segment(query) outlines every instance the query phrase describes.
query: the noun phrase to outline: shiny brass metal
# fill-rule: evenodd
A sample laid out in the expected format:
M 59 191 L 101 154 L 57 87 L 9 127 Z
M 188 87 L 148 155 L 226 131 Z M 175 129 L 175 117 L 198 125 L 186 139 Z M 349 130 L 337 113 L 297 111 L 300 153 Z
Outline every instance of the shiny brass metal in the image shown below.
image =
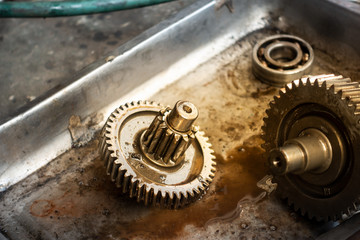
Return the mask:
M 269 161 L 270 167 L 272 172 L 278 175 L 282 175 L 288 173 L 300 174 L 306 172 L 313 172 L 320 173 L 326 171 L 330 166 L 332 159 L 332 148 L 329 140 L 324 133 L 314 128 L 309 128 L 300 133 L 299 137 L 287 140 L 282 147 L 270 150 Z
M 266 111 L 267 115 L 264 119 L 263 131 L 264 147 L 268 155 L 268 162 L 271 170 L 274 175 L 274 180 L 278 185 L 277 191 L 282 197 L 287 199 L 288 203 L 303 214 L 318 220 L 335 221 L 346 215 L 350 216 L 359 210 L 360 198 L 360 192 L 358 187 L 360 180 L 360 94 L 360 86 L 358 82 L 353 82 L 348 78 L 327 74 L 329 75 L 307 76 L 294 81 L 283 88 L 270 104 L 270 108 Z
M 156 164 L 163 167 L 171 167 L 179 165 L 184 159 L 184 154 L 187 149 L 195 138 L 195 134 L 197 131 L 193 125 L 194 122 L 198 116 L 198 110 L 192 103 L 184 101 L 178 101 L 172 110 L 168 108 L 161 110 L 149 127 L 141 136 L 140 145 L 143 152 L 148 158 Z
M 105 164 L 106 170 L 112 181 L 125 193 L 129 193 L 130 197 L 136 197 L 138 202 L 142 201 L 147 205 L 157 205 L 170 208 L 178 208 L 198 199 L 204 192 L 212 181 L 215 171 L 215 158 L 208 140 L 198 128 L 192 125 L 198 114 L 196 107 L 189 102 L 179 101 L 172 110 L 155 103 L 146 101 L 139 101 L 125 104 L 116 109 L 108 119 L 103 129 L 99 148 L 101 157 Z M 171 125 L 167 122 L 173 122 L 178 124 Z

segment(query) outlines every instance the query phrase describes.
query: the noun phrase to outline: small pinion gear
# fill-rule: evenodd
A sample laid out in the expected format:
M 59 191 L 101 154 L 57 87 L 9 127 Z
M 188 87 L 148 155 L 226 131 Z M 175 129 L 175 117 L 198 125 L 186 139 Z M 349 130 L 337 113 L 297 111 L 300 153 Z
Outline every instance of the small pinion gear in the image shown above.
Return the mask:
M 300 211 L 302 215 L 321 221 L 335 221 L 351 215 L 359 210 L 358 206 L 360 202 L 360 122 L 360 90 L 359 83 L 353 82 L 348 78 L 332 75 L 307 76 L 294 81 L 283 88 L 270 104 L 270 108 L 266 110 L 267 115 L 264 119 L 263 138 L 265 142 L 263 146 L 269 157 L 270 168 L 275 175 L 274 180 L 278 185 L 278 192 L 296 211 Z
M 138 202 L 143 201 L 145 205 L 154 205 L 169 208 L 178 208 L 196 200 L 206 191 L 214 176 L 216 163 L 211 146 L 204 135 L 193 123 L 198 115 L 198 111 L 192 103 L 184 101 L 178 101 L 173 109 L 163 107 L 153 102 L 145 101 L 138 101 L 125 104 L 116 109 L 110 116 L 102 130 L 99 148 L 100 155 L 105 164 L 106 172 L 121 191 L 135 197 Z

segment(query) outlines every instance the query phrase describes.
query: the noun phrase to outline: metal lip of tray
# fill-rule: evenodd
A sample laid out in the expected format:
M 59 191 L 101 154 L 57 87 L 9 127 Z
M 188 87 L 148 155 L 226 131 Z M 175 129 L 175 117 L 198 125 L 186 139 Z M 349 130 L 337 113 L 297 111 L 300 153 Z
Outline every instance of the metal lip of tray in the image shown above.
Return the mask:
M 4 191 L 10 186 L 27 176 L 73 146 L 72 141 L 68 128 L 70 117 L 74 115 L 84 118 L 95 113 L 107 116 L 113 108 L 126 100 L 145 99 L 192 70 L 231 45 L 238 39 L 244 37 L 248 33 L 264 27 L 268 25 L 268 13 L 274 4 L 267 3 L 261 4 L 249 1 L 241 2 L 234 2 L 235 12 L 231 14 L 224 6 L 216 11 L 217 1 L 200 1 L 181 12 L 174 18 L 163 22 L 145 32 L 131 41 L 123 45 L 107 56 L 87 68 L 76 76 L 76 81 L 32 108 L 0 126 L 0 191 Z M 240 15 L 242 9 L 248 9 Z
M 345 75 L 356 81 L 360 79 L 360 74 L 353 66 L 359 62 L 360 48 L 360 7 L 357 3 L 332 0 L 311 0 L 297 1 L 277 0 L 273 1 L 259 0 L 237 0 L 230 2 L 201 0 L 180 12 L 174 17 L 161 23 L 120 47 L 113 52 L 88 67 L 75 76 L 73 83 L 21 114 L 0 126 L 0 192 L 6 193 L 13 190 L 9 188 L 72 148 L 75 143 L 74 137 L 69 129 L 74 115 L 84 119 L 90 116 L 100 116 L 94 128 L 96 132 L 112 111 L 121 104 L 129 101 L 152 98 L 154 95 L 193 71 L 238 42 L 257 31 L 266 30 L 297 35 L 312 44 L 322 56 L 321 69 Z M 334 61 L 343 66 L 337 70 L 334 64 L 327 64 L 327 56 L 329 61 Z M 248 44 L 253 46 L 256 41 L 252 38 Z M 356 216 L 350 221 L 354 221 L 360 216 Z

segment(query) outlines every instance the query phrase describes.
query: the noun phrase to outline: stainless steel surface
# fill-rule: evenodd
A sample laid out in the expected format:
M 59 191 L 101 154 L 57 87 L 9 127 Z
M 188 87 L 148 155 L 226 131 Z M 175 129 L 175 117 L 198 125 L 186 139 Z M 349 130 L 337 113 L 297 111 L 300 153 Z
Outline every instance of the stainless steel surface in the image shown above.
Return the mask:
M 95 113 L 99 115 L 108 115 L 111 110 L 125 101 L 136 99 L 145 99 L 217 54 L 251 31 L 264 27 L 266 23 L 267 10 L 272 4 L 265 4 L 260 7 L 249 2 L 239 3 L 238 9 L 258 7 L 253 11 L 238 17 L 230 15 L 227 9 L 214 10 L 215 2 L 204 2 L 200 1 L 171 19 L 147 31 L 138 37 L 125 44 L 103 59 L 92 65 L 78 74 L 78 80 L 46 99 L 27 111 L 0 126 L 0 157 L 1 161 L 0 172 L 0 190 L 4 191 L 10 186 L 32 173 L 62 153 L 71 148 L 72 141 L 68 128 L 70 116 L 77 115 L 82 119 Z M 237 28 L 237 23 L 243 21 L 250 23 L 247 29 Z
M 324 133 L 319 130 L 311 128 L 307 128 L 302 131 L 297 138 L 286 140 L 283 146 L 276 149 L 271 150 L 269 156 L 269 164 L 272 172 L 277 175 L 281 175 L 289 173 L 300 174 L 306 172 L 310 172 L 321 173 L 327 170 L 331 164 L 332 158 L 332 148 L 329 140 Z
M 295 81 L 280 90 L 279 95 L 274 97 L 264 119 L 264 147 L 269 155 L 269 162 L 272 170 L 277 174 L 284 174 L 274 177 L 274 181 L 278 184 L 278 190 L 283 198 L 287 198 L 289 205 L 293 205 L 295 209 L 300 209 L 303 215 L 319 220 L 332 221 L 348 217 L 358 211 L 360 191 L 356 187 L 360 179 L 358 167 L 360 167 L 360 153 L 358 146 L 360 139 L 359 111 L 357 106 L 360 90 L 359 84 L 341 76 L 330 75 L 307 76 Z
M 181 9 L 192 4 L 197 0 L 180 0 L 171 3 L 148 7 L 109 13 L 97 14 L 82 16 L 32 19 L 26 18 L 17 18 L 1 19 L 0 28 L 0 111 L 0 125 L 31 108 L 48 97 L 59 91 L 78 79 L 77 73 L 90 64 L 110 53 L 115 49 L 148 29 L 174 15 Z
M 197 116 L 195 105 L 188 102 L 178 101 L 170 112 L 168 108 L 164 108 L 154 102 L 140 101 L 125 104 L 116 109 L 109 117 L 103 129 L 99 147 L 100 157 L 104 161 L 107 173 L 122 193 L 127 193 L 138 201 L 142 201 L 147 205 L 175 208 L 182 207 L 196 200 L 202 196 L 214 178 L 216 162 L 215 157 L 203 132 L 194 129 L 189 126 L 188 132 L 180 133 L 173 129 L 170 129 L 166 122 L 165 118 L 173 112 L 177 112 L 179 106 L 191 106 L 195 115 L 181 113 L 186 117 L 190 117 L 193 121 Z
M 307 42 L 300 38 L 295 36 L 283 34 L 271 36 L 258 42 L 254 47 L 252 56 L 253 64 L 253 74 L 259 79 L 264 82 L 274 86 L 281 87 L 288 83 L 305 75 L 310 73 L 314 59 L 314 53 L 312 47 Z
M 101 235 L 105 239 L 122 238 L 199 238 L 218 239 L 261 238 L 311 239 L 327 231 L 339 223 L 316 223 L 305 220 L 297 213 L 290 210 L 270 194 L 273 185 L 257 188 L 257 182 L 267 175 L 264 163 L 263 151 L 258 147 L 262 142 L 259 136 L 265 108 L 276 90 L 257 81 L 251 74 L 251 51 L 256 42 L 268 36 L 281 33 L 293 34 L 307 40 L 312 46 L 317 57 L 311 74 L 332 72 L 360 80 L 358 68 L 360 47 L 357 43 L 360 37 L 359 5 L 350 2 L 340 3 L 334 0 L 272 1 L 233 1 L 233 13 L 226 6 L 216 10 L 217 2 L 199 1 L 176 17 L 161 24 L 123 46 L 80 74 L 78 80 L 65 89 L 1 126 L 0 131 L 1 180 L 4 190 L 21 179 L 26 178 L 1 194 L 0 217 L 1 233 L 10 239 L 59 238 L 67 239 L 96 238 Z M 78 116 L 83 123 L 89 116 L 89 123 L 96 116 L 107 116 L 116 107 L 130 100 L 141 99 L 151 99 L 170 104 L 181 98 L 188 99 L 202 110 L 196 123 L 201 125 L 213 144 L 218 161 L 218 171 L 213 183 L 202 200 L 176 211 L 143 207 L 119 193 L 105 174 L 98 157 L 96 139 L 83 147 L 70 149 L 73 141 L 67 128 L 71 116 Z M 83 125 L 92 129 L 101 126 L 104 121 L 93 126 Z M 35 170 L 48 163 L 49 164 L 32 174 Z

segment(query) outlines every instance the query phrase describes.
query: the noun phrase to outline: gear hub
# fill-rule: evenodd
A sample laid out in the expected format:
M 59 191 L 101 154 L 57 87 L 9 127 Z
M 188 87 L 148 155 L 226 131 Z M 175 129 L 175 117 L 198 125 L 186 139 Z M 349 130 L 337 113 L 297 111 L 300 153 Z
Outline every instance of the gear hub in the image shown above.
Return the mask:
M 287 198 L 289 204 L 304 215 L 318 220 L 333 221 L 340 219 L 345 215 L 351 216 L 358 208 L 360 193 L 358 186 L 360 179 L 360 151 L 358 147 L 360 143 L 360 90 L 359 83 L 353 82 L 348 78 L 331 74 L 305 77 L 288 84 L 270 103 L 270 108 L 266 111 L 267 115 L 264 119 L 263 131 L 264 147 L 268 154 L 268 161 L 271 171 L 276 175 L 274 181 L 278 183 L 278 191 L 283 198 Z
M 99 149 L 101 157 L 105 164 L 107 174 L 110 175 L 112 181 L 125 193 L 129 193 L 130 197 L 136 197 L 138 202 L 142 201 L 147 205 L 158 205 L 163 207 L 176 208 L 183 206 L 199 198 L 212 181 L 215 171 L 215 158 L 212 153 L 211 147 L 203 133 L 193 124 L 198 116 L 198 110 L 192 103 L 185 101 L 178 101 L 173 108 L 164 108 L 160 105 L 153 102 L 140 101 L 126 104 L 121 106 L 114 111 L 108 119 L 102 131 Z

